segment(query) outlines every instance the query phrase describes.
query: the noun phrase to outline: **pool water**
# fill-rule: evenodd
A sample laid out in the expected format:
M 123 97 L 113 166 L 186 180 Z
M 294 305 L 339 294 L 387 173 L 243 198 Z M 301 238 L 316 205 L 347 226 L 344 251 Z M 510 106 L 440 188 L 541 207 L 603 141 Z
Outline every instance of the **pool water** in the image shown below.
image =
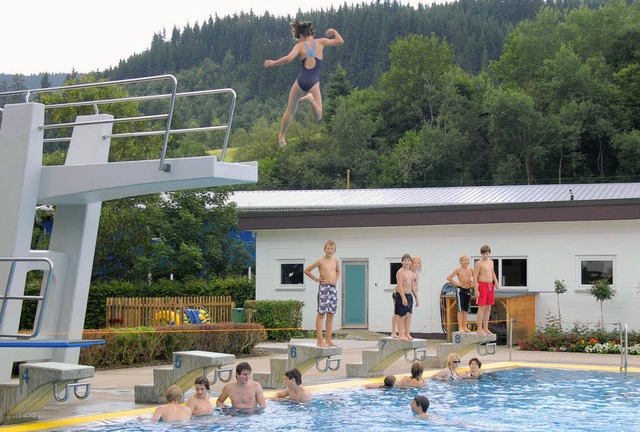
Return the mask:
M 130 419 L 89 424 L 66 430 L 117 431 L 273 431 L 390 431 L 424 429 L 435 431 L 463 430 L 482 431 L 636 431 L 640 422 L 640 376 L 636 374 L 574 370 L 521 368 L 486 373 L 482 379 L 451 382 L 429 381 L 427 388 L 416 388 L 384 390 L 367 390 L 362 388 L 334 391 L 314 392 L 314 400 L 306 405 L 282 401 L 268 401 L 266 410 L 259 414 L 246 415 L 217 411 L 212 415 L 197 417 L 184 424 L 152 424 Z M 409 405 L 413 397 L 423 393 L 430 398 L 429 419 L 413 418 Z

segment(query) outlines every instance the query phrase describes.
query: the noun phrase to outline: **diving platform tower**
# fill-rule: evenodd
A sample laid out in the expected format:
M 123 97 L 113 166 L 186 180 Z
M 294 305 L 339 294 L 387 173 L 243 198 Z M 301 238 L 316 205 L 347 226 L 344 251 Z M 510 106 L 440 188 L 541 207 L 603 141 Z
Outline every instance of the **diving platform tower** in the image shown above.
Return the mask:
M 3 93 L 0 97 L 17 96 L 24 97 L 24 102 L 4 105 L 0 110 L 2 117 L 0 128 L 0 170 L 3 179 L 0 191 L 0 335 L 0 384 L 10 382 L 14 362 L 46 362 L 77 365 L 82 337 L 102 201 L 162 192 L 257 182 L 257 163 L 228 163 L 224 161 L 236 97 L 232 88 L 183 93 L 177 93 L 177 80 L 171 75 Z M 183 97 L 204 97 L 222 93 L 231 101 L 227 125 L 171 130 L 171 121 L 176 100 Z M 148 84 L 153 81 L 161 81 L 165 88 L 173 88 L 170 93 L 64 103 L 49 105 L 30 101 L 33 95 L 44 93 L 67 92 L 82 94 L 83 90 L 113 86 L 123 89 L 135 83 Z M 215 156 L 166 159 L 166 153 L 170 134 L 209 131 L 226 131 L 220 160 Z M 115 162 L 108 162 L 111 139 L 141 136 L 160 135 L 164 141 L 158 159 Z M 37 205 L 55 206 L 55 220 L 48 250 L 30 250 Z M 155 99 L 162 100 L 167 107 L 162 113 L 137 117 L 115 118 L 108 110 L 117 103 L 143 102 Z M 44 144 L 68 140 L 69 145 L 64 165 L 42 166 Z M 48 111 L 59 109 L 71 109 L 80 106 L 91 107 L 94 114 L 78 116 L 73 123 L 50 124 Z M 37 301 L 37 314 L 32 333 L 21 333 L 19 327 L 23 302 Z M 26 273 L 41 269 L 44 274 L 40 296 L 25 296 Z M 125 122 L 153 125 L 163 129 L 124 133 L 112 133 L 114 124 Z M 72 129 L 71 137 L 45 139 L 45 131 L 57 128 Z

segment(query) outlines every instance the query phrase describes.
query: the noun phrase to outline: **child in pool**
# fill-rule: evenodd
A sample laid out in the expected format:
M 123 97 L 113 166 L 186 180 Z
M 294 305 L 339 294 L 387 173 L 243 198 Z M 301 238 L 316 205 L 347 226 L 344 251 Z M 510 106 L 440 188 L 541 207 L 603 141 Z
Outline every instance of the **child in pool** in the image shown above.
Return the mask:
M 195 394 L 188 399 L 186 405 L 193 410 L 192 415 L 200 415 L 211 414 L 213 411 L 213 407 L 210 401 L 209 395 L 210 391 L 210 384 L 206 376 L 195 379 Z

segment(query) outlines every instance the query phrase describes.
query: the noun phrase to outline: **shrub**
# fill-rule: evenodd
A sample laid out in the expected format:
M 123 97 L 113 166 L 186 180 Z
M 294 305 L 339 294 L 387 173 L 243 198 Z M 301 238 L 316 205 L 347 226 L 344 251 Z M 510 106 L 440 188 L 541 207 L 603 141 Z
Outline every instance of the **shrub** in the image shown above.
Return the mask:
M 144 327 L 121 329 L 114 331 L 103 330 L 93 331 L 85 331 L 83 338 L 88 339 L 105 339 L 105 345 L 96 345 L 82 348 L 80 352 L 80 363 L 100 368 L 124 367 L 159 362 L 172 363 L 173 352 L 195 350 L 219 352 L 237 355 L 250 353 L 257 344 L 265 340 L 267 336 L 262 325 L 251 323 L 217 323 L 211 324 L 168 326 L 153 328 Z
M 585 325 L 577 324 L 569 331 L 562 331 L 557 323 L 552 320 L 547 322 L 544 328 L 539 329 L 532 335 L 518 342 L 520 349 L 524 350 L 600 353 L 620 352 L 619 330 L 607 331 L 601 328 L 592 329 Z M 640 333 L 636 331 L 630 331 L 628 335 L 629 339 L 629 354 L 638 354 L 640 351 Z
M 269 339 L 280 341 L 289 341 L 292 337 L 301 335 L 302 313 L 303 302 L 294 300 L 276 301 L 262 301 L 250 300 L 245 302 L 245 308 L 250 311 L 251 320 L 264 326 L 267 330 Z

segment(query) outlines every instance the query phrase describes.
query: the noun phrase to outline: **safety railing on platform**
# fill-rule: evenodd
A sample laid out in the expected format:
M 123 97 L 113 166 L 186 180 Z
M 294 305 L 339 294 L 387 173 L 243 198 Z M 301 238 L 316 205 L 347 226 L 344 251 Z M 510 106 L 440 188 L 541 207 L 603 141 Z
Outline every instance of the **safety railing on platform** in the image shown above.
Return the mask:
M 31 339 L 35 337 L 39 334 L 45 309 L 47 302 L 47 294 L 53 277 L 54 265 L 50 258 L 40 257 L 36 258 L 32 257 L 14 257 L 12 258 L 0 257 L 0 262 L 10 262 L 11 264 L 4 293 L 0 298 L 2 305 L 0 308 L 0 328 L 1 330 L 6 314 L 7 306 L 9 301 L 34 301 L 38 302 L 32 333 L 0 334 L 0 337 L 8 337 L 22 339 Z M 22 294 L 11 294 L 17 262 L 45 262 L 48 268 L 44 270 L 43 281 L 46 276 L 46 281 L 40 292 L 40 295 L 35 296 Z
M 0 97 L 9 97 L 17 95 L 24 95 L 25 102 L 29 102 L 33 94 L 50 93 L 113 86 L 119 86 L 156 81 L 170 81 L 172 89 L 170 93 L 116 98 L 51 104 L 44 106 L 47 110 L 88 106 L 92 106 L 95 114 L 101 114 L 100 106 L 122 103 L 137 102 L 165 99 L 169 99 L 169 106 L 166 113 L 159 114 L 117 118 L 110 120 L 98 120 L 86 122 L 74 122 L 39 125 L 42 130 L 70 128 L 78 126 L 107 123 L 122 123 L 158 121 L 165 121 L 165 126 L 163 130 L 150 130 L 104 135 L 102 139 L 162 135 L 163 139 L 159 169 L 166 172 L 170 172 L 171 168 L 170 164 L 165 162 L 168 143 L 170 134 L 176 134 L 212 131 L 226 131 L 222 148 L 221 161 L 225 159 L 235 107 L 237 96 L 233 89 L 227 88 L 177 93 L 177 79 L 172 75 L 167 75 L 83 84 L 28 90 L 13 91 L 0 93 Z M 176 98 L 212 95 L 223 93 L 228 93 L 231 97 L 227 123 L 223 125 L 175 129 L 171 128 Z M 57 137 L 55 138 L 44 138 L 44 142 L 69 142 L 72 137 Z

